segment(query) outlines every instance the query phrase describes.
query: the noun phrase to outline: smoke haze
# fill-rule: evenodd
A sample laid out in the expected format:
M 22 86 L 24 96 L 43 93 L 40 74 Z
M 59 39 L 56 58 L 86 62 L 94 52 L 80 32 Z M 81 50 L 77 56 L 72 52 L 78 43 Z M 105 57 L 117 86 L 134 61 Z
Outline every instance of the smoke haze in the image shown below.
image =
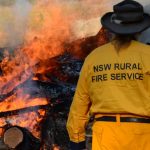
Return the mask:
M 22 44 L 26 41 L 32 40 L 35 36 L 41 35 L 42 28 L 48 28 L 44 25 L 49 23 L 49 30 L 57 30 L 59 33 L 59 29 L 58 25 L 54 24 L 53 25 L 53 28 L 51 28 L 53 20 L 57 19 L 64 22 L 64 19 L 67 19 L 68 21 L 67 25 L 70 29 L 73 28 L 72 31 L 73 32 L 72 37 L 73 39 L 73 35 L 78 37 L 82 37 L 97 33 L 100 27 L 100 18 L 105 12 L 112 11 L 112 6 L 121 1 L 119 0 L 64 0 L 0 0 L 0 47 L 15 47 L 18 45 Z M 149 0 L 136 0 L 145 6 L 146 5 L 150 4 Z M 53 11 L 55 7 L 58 10 Z M 94 28 L 91 27 L 93 22 Z M 53 15 L 56 13 L 57 11 L 57 16 Z M 61 17 L 59 19 L 54 17 Z M 51 15 L 51 20 L 49 15 Z M 49 22 L 46 20 L 48 18 Z M 68 20 L 71 19 L 71 22 Z

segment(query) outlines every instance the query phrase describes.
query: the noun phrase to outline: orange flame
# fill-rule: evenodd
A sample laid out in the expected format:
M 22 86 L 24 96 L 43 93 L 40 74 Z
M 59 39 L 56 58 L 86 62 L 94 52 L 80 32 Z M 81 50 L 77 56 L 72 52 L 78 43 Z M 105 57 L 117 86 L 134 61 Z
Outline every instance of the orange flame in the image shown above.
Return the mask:
M 70 13 L 69 7 L 67 7 L 66 3 L 61 4 L 57 2 L 52 4 L 50 1 L 46 1 L 46 3 L 42 3 L 40 0 L 36 5 L 34 5 L 32 10 L 31 19 L 28 24 L 29 27 L 25 34 L 25 40 L 23 45 L 19 46 L 15 51 L 11 52 L 8 50 L 5 51 L 4 58 L 0 64 L 0 68 L 2 71 L 2 76 L 0 76 L 0 94 L 6 94 L 12 91 L 15 87 L 19 85 L 25 81 L 29 78 L 32 78 L 34 80 L 39 80 L 34 75 L 37 73 L 43 73 L 48 70 L 49 71 L 58 64 L 54 62 L 48 61 L 49 59 L 61 54 L 65 51 L 65 45 L 70 42 L 74 38 L 74 34 L 72 31 L 72 25 L 74 24 L 75 20 L 79 14 L 77 12 L 76 14 Z M 23 90 L 17 90 L 13 95 L 8 97 L 4 102 L 0 102 L 0 112 L 10 111 L 27 107 L 32 106 L 40 105 L 44 105 L 48 103 L 45 98 L 38 98 L 30 99 L 29 95 L 25 94 Z M 4 126 L 8 123 L 14 125 L 18 124 L 23 127 L 27 127 L 37 138 L 39 135 L 39 133 L 35 127 L 41 120 L 45 114 L 45 111 L 40 110 L 39 115 L 35 112 L 26 113 L 4 118 L 0 118 L 0 126 Z M 2 37 L 1 33 L 0 40 Z M 36 65 L 40 63 L 40 65 Z M 78 45 L 75 46 L 78 47 Z
M 42 11 L 42 16 L 43 18 L 41 24 L 43 26 L 35 28 L 31 26 L 26 33 L 25 38 L 26 39 L 25 43 L 14 51 L 12 56 L 8 51 L 5 52 L 4 59 L 0 63 L 0 67 L 3 73 L 0 77 L 0 94 L 6 94 L 10 92 L 18 85 L 25 81 L 31 77 L 35 80 L 34 75 L 38 72 L 44 72 L 44 70 L 51 68 L 53 64 L 44 64 L 39 67 L 35 67 L 37 63 L 42 62 L 55 56 L 59 55 L 64 52 L 64 44 L 70 40 L 71 35 L 71 31 L 72 15 L 64 14 L 59 4 L 56 3 L 53 7 L 50 4 L 44 5 L 39 2 L 33 8 L 33 13 L 36 13 L 36 10 Z M 9 111 L 39 105 L 44 105 L 48 103 L 45 98 L 39 98 L 29 99 L 29 95 L 24 94 L 22 90 L 17 90 L 17 92 L 10 96 L 4 101 L 0 103 L 0 112 Z M 0 118 L 0 126 L 3 126 L 9 123 L 12 125 L 18 125 L 23 127 L 27 127 L 37 137 L 39 136 L 39 132 L 37 132 L 35 127 L 37 123 L 39 123 L 45 114 L 45 111 L 40 110 L 38 116 L 36 112 L 25 113 L 17 115 L 12 117 Z M 34 21 L 36 22 L 39 21 L 37 17 Z

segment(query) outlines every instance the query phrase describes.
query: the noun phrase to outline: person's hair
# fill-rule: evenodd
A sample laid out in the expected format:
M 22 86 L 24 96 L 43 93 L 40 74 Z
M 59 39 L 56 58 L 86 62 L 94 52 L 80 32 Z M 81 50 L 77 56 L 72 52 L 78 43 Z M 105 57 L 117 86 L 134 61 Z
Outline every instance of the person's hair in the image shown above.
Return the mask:
M 130 44 L 132 40 L 135 40 L 135 35 L 115 35 L 112 40 L 113 41 L 111 41 L 115 48 L 118 53 L 122 48 L 127 48 Z

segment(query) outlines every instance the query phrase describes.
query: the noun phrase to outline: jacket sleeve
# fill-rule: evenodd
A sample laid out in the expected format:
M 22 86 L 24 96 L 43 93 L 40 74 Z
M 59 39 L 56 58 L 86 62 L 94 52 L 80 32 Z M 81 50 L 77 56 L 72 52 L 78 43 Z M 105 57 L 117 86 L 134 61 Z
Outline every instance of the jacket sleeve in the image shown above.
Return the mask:
M 85 141 L 85 128 L 88 121 L 88 114 L 90 106 L 90 100 L 88 90 L 87 76 L 88 74 L 88 66 L 86 62 L 87 61 L 85 61 L 82 67 L 76 89 L 72 104 L 71 105 L 68 119 L 67 124 L 67 129 L 69 134 L 70 140 L 71 141 L 76 143 L 80 143 L 84 141 Z

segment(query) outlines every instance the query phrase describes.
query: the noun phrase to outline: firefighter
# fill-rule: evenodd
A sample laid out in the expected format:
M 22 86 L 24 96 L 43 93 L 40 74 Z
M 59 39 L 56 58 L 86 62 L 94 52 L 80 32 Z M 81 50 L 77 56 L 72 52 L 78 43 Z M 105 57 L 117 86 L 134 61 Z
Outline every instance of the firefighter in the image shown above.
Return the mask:
M 143 6 L 138 2 L 131 0 L 125 0 L 113 6 L 113 12 L 106 13 L 101 19 L 102 26 L 112 33 L 114 38 L 109 43 L 97 48 L 90 53 L 86 58 L 81 71 L 76 90 L 73 101 L 71 106 L 67 123 L 67 129 L 69 134 L 71 150 L 80 150 L 85 149 L 85 130 L 89 117 L 90 116 L 94 116 L 94 123 L 92 129 L 92 150 L 149 150 L 150 148 L 150 71 L 150 48 L 148 45 L 139 42 L 135 40 L 138 34 L 150 27 L 150 16 L 143 11 Z

